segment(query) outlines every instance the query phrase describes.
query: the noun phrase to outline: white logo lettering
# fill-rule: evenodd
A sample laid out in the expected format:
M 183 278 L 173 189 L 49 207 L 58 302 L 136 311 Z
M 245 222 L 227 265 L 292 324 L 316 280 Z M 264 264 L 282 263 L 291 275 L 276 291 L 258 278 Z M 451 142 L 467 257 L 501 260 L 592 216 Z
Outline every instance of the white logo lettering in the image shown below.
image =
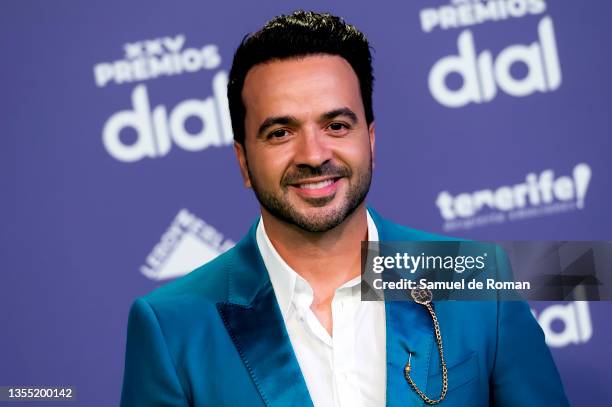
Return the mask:
M 555 179 L 553 170 L 545 170 L 540 173 L 539 177 L 534 173 L 527 174 L 525 182 L 511 186 L 502 186 L 494 190 L 486 189 L 470 193 L 461 193 L 454 197 L 447 191 L 440 192 L 436 201 L 442 217 L 446 220 L 450 220 L 460 217 L 464 218 L 473 216 L 482 209 L 486 207 L 496 210 L 509 211 L 518 208 L 523 208 L 529 204 L 533 206 L 552 203 L 554 199 L 561 201 L 575 201 L 578 208 L 583 208 L 585 198 L 591 178 L 591 169 L 588 164 L 583 163 L 575 166 L 572 177 L 562 176 Z
M 546 3 L 542 0 L 452 0 L 450 5 L 445 5 L 435 8 L 428 8 L 420 10 L 420 20 L 422 30 L 427 33 L 431 32 L 436 28 L 443 30 L 470 26 L 483 23 L 489 21 L 497 21 L 512 18 L 520 18 L 530 14 L 534 15 L 543 13 L 546 9 Z
M 185 150 L 192 151 L 198 151 L 213 146 L 219 147 L 231 144 L 233 140 L 233 136 L 226 93 L 227 79 L 227 74 L 221 70 L 213 78 L 213 95 L 203 100 L 190 99 L 180 103 L 169 113 L 164 105 L 158 105 L 152 111 L 146 86 L 141 84 L 135 87 L 132 93 L 132 109 L 118 112 L 112 115 L 106 122 L 103 129 L 102 136 L 104 145 L 109 153 L 118 160 L 126 162 L 134 162 L 146 157 L 152 158 L 166 155 L 170 150 L 173 143 Z M 189 133 L 185 127 L 186 120 L 192 117 L 198 119 L 203 126 L 198 133 Z M 121 131 L 130 128 L 136 132 L 136 142 L 127 145 L 121 138 Z
M 563 305 L 559 304 L 550 306 L 543 310 L 537 318 L 538 322 L 545 334 L 546 342 L 550 347 L 563 347 L 572 344 L 579 344 L 588 342 L 592 336 L 592 325 L 588 303 L 585 301 L 576 301 Z M 555 331 L 552 327 L 553 321 L 559 321 L 563 323 L 563 331 Z
M 188 273 L 197 267 L 208 262 L 235 245 L 233 241 L 226 238 L 212 226 L 208 224 L 197 216 L 186 209 L 181 209 L 177 214 L 169 227 L 147 257 L 145 264 L 141 266 L 140 271 L 147 277 L 154 280 L 160 280 L 179 277 Z
M 513 45 L 506 48 L 494 60 L 491 51 L 485 50 L 477 55 L 471 30 L 465 30 L 458 36 L 458 55 L 452 55 L 443 58 L 433 65 L 429 75 L 429 87 L 432 94 L 437 101 L 443 105 L 452 108 L 462 107 L 472 102 L 481 103 L 490 101 L 495 97 L 498 87 L 507 94 L 517 97 L 527 96 L 537 91 L 546 92 L 556 90 L 561 84 L 561 72 L 552 20 L 549 16 L 542 18 L 538 26 L 539 40 L 529 45 Z M 518 79 L 512 76 L 510 69 L 514 64 L 521 62 L 527 66 L 527 74 L 524 78 Z M 459 89 L 453 90 L 448 88 L 446 80 L 451 73 L 455 73 L 461 76 L 463 83 Z
M 125 59 L 108 62 L 99 63 L 94 66 L 94 76 L 97 87 L 104 87 L 111 83 L 120 84 L 153 79 L 162 76 L 170 76 L 177 75 L 187 72 L 196 72 L 200 70 L 211 70 L 220 66 L 221 60 L 217 45 L 209 44 L 199 48 L 189 48 L 183 49 L 186 40 L 184 35 L 178 35 L 174 37 L 167 37 L 124 44 L 124 53 Z
M 510 220 L 517 220 L 578 209 L 583 209 L 592 174 L 590 166 L 584 162 L 575 166 L 571 176 L 562 176 L 556 177 L 552 169 L 543 170 L 540 174 L 530 173 L 525 177 L 525 182 L 513 185 L 506 185 L 493 189 L 484 189 L 469 193 L 460 193 L 454 196 L 447 191 L 440 192 L 435 202 L 440 211 L 441 216 L 445 220 L 444 229 L 448 231 L 461 228 L 466 229 L 487 224 L 505 222 L 506 216 Z M 480 211 L 487 208 L 496 212 L 480 215 Z

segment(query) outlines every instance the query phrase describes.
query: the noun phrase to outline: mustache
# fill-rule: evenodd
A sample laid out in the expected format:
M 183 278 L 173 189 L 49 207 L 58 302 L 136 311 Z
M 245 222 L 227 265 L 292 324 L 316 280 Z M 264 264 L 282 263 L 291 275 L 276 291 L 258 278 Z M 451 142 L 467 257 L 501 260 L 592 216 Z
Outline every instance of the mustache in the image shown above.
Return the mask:
M 352 174 L 348 167 L 334 164 L 330 162 L 327 162 L 322 165 L 315 167 L 303 164 L 292 168 L 287 171 L 282 178 L 281 183 L 283 186 L 300 183 L 300 182 L 311 178 L 323 176 L 337 178 L 348 177 Z

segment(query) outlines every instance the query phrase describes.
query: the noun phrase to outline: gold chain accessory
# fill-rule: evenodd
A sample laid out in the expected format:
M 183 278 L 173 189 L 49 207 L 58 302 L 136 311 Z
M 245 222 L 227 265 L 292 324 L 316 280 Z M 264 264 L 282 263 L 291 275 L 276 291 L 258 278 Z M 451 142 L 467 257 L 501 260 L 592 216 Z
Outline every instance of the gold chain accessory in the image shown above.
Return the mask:
M 422 391 L 418 387 L 410 376 L 411 364 L 411 358 L 412 352 L 409 352 L 409 357 L 404 369 L 404 376 L 408 383 L 426 404 L 431 405 L 439 404 L 445 398 L 448 388 L 448 380 L 447 367 L 444 359 L 442 339 L 438 320 L 431 303 L 432 297 L 433 297 L 431 291 L 424 289 L 412 289 L 411 294 L 415 302 L 424 306 L 428 311 L 432 318 L 442 369 L 442 389 L 440 397 L 436 399 L 431 399 Z

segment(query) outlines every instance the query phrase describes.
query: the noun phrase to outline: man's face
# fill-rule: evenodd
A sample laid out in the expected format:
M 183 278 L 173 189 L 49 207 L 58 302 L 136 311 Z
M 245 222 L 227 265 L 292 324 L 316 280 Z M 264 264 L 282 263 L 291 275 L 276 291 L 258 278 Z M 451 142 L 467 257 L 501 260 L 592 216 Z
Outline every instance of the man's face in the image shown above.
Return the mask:
M 252 187 L 262 207 L 277 218 L 311 232 L 324 232 L 342 223 L 363 201 L 370 187 L 375 134 L 373 125 L 367 125 L 357 76 L 348 62 L 339 56 L 315 55 L 296 59 L 283 60 L 256 65 L 248 73 L 245 79 L 242 95 L 246 110 L 245 125 L 245 146 L 234 145 L 246 186 Z

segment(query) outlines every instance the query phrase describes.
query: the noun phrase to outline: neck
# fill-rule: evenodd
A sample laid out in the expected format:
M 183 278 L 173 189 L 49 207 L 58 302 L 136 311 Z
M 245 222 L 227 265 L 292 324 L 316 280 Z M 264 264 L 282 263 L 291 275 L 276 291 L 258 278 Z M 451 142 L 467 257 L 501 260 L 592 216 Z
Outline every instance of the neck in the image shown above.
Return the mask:
M 262 208 L 262 216 L 267 234 L 274 247 L 287 264 L 310 284 L 314 292 L 315 299 L 325 300 L 332 297 L 336 289 L 346 282 L 360 275 L 361 251 L 361 241 L 367 239 L 367 216 L 365 203 L 362 203 L 354 212 L 345 219 L 343 223 L 326 232 L 308 232 L 292 224 L 279 220 Z

